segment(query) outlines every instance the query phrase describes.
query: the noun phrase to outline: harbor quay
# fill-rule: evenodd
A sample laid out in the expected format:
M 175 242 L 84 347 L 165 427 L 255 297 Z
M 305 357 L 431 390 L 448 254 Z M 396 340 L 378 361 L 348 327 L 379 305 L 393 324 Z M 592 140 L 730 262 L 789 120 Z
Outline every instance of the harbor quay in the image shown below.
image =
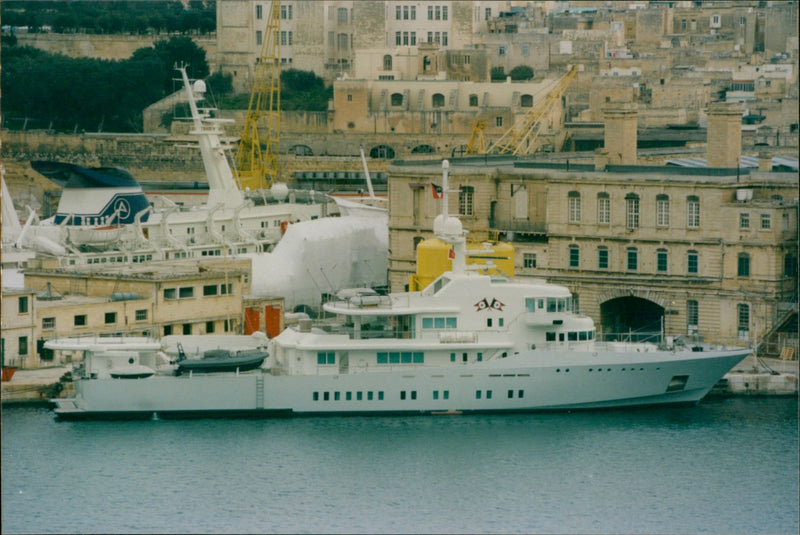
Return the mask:
M 751 355 L 734 367 L 710 392 L 708 396 L 796 396 L 798 392 L 798 360 L 786 360 L 774 358 L 756 358 Z M 35 405 L 48 406 L 52 405 L 50 399 L 68 397 L 73 394 L 71 378 L 72 364 L 36 369 L 19 369 L 9 379 L 2 382 L 2 406 L 6 407 Z

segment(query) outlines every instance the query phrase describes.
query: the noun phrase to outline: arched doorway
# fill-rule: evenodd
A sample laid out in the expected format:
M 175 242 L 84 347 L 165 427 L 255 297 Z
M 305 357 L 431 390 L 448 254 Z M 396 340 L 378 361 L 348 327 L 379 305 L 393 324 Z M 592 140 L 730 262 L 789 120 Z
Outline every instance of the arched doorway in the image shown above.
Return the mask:
M 662 306 L 643 298 L 632 296 L 625 296 L 611 299 L 601 304 L 600 309 L 602 330 L 604 339 L 609 340 L 649 341 L 656 343 L 660 341 L 662 320 L 665 310 Z

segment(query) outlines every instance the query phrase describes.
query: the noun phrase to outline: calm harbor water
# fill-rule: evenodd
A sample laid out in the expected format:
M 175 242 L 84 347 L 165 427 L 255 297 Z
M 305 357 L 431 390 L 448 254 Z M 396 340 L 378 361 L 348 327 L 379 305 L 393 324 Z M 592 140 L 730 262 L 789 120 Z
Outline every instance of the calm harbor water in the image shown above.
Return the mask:
M 796 399 L 708 399 L 696 407 L 521 415 L 372 418 L 352 417 L 257 420 L 221 420 L 69 423 L 55 421 L 47 408 L 14 408 L 2 410 L 2 533 L 128 533 L 375 532 L 674 533 L 798 533 L 798 404 Z

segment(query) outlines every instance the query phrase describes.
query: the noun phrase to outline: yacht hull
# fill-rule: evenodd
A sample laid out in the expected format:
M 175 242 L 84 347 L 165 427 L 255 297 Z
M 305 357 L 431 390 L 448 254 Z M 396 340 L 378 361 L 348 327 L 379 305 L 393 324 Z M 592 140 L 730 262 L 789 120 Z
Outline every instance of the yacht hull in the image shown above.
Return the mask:
M 57 416 L 63 420 L 140 418 L 279 417 L 302 415 L 375 415 L 454 414 L 585 410 L 676 404 L 693 404 L 699 402 L 720 378 L 748 354 L 748 349 L 694 353 L 651 352 L 623 360 L 619 356 L 594 353 L 561 355 L 559 364 L 533 365 L 528 362 L 537 354 L 515 355 L 502 360 L 444 367 L 426 366 L 396 366 L 388 370 L 321 375 L 276 375 L 261 369 L 244 373 L 201 374 L 176 376 L 159 375 L 137 380 L 101 379 L 82 379 L 75 382 L 75 398 L 55 399 Z

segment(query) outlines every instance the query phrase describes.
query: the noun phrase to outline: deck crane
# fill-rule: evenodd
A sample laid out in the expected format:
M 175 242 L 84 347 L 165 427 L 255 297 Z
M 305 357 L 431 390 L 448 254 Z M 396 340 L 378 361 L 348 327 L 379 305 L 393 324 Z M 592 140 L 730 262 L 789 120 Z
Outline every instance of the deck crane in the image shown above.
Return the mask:
M 244 127 L 234 160 L 237 171 L 237 178 L 240 189 L 247 190 L 268 189 L 278 176 L 278 164 L 280 125 L 280 1 L 273 0 L 270 5 L 265 32 L 263 36 L 261 53 L 256 62 L 253 85 Z M 265 127 L 266 137 L 262 136 L 259 132 L 260 123 Z
M 489 152 L 495 152 L 500 154 L 529 155 L 537 148 L 535 141 L 542 127 L 543 121 L 554 104 L 559 100 L 566 89 L 577 74 L 579 70 L 577 66 L 572 66 L 567 73 L 554 83 L 548 91 L 545 97 L 541 100 L 524 115 L 520 122 L 509 129 L 490 147 Z

